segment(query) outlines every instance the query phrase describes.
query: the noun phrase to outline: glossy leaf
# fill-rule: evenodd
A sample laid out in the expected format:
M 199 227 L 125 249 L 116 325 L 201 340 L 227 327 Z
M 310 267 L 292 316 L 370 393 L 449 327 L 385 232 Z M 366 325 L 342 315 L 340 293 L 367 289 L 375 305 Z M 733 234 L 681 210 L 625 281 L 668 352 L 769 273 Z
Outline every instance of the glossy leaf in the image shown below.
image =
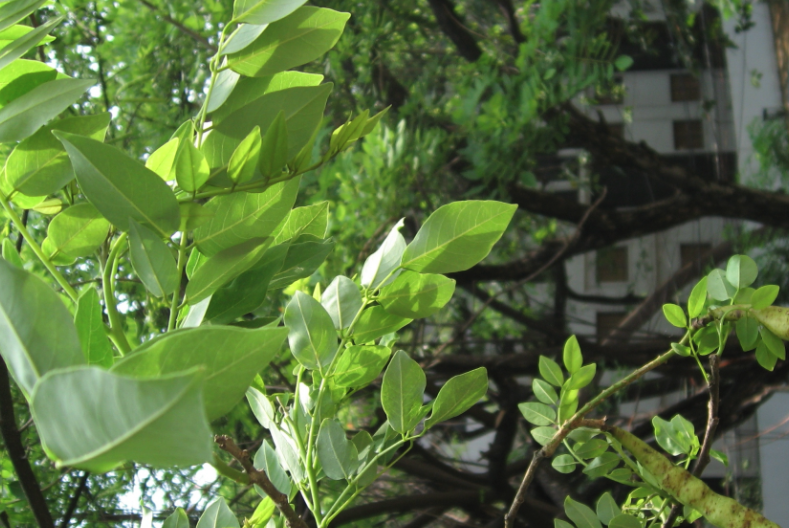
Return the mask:
M 725 301 L 733 297 L 736 292 L 736 288 L 730 284 L 724 272 L 720 269 L 716 269 L 709 273 L 707 277 L 707 291 L 712 298 L 718 301 Z
M 31 196 L 47 195 L 52 194 L 64 187 L 67 183 L 74 179 L 74 170 L 62 143 L 52 135 L 52 130 L 58 130 L 90 137 L 98 141 L 103 141 L 110 118 L 109 112 L 95 115 L 65 118 L 45 126 L 16 146 L 6 161 L 6 179 L 14 189 Z
M 356 345 L 345 349 L 338 360 L 334 371 L 333 380 L 336 386 L 347 388 L 358 388 L 363 387 L 376 379 L 388 362 L 391 352 L 388 347 L 371 345 Z
M 420 419 L 419 412 L 422 406 L 422 400 L 426 383 L 426 377 L 418 363 L 409 357 L 404 351 L 400 350 L 395 354 L 385 372 L 381 388 L 381 402 L 391 428 L 402 435 L 414 430 Z
M 85 203 L 69 207 L 52 219 L 48 228 L 48 237 L 51 243 L 51 251 L 50 256 L 61 254 L 71 258 L 90 256 L 104 243 L 109 233 L 110 225 L 91 204 Z
M 642 524 L 640 520 L 633 516 L 628 514 L 623 513 L 611 519 L 608 525 L 609 528 L 642 528 Z
M 145 166 L 152 171 L 159 175 L 163 180 L 168 181 L 173 179 L 173 171 L 181 140 L 177 137 L 171 139 L 152 153 L 146 161 Z
M 595 458 L 600 456 L 607 451 L 608 443 L 604 440 L 596 438 L 592 438 L 576 447 L 574 450 L 577 456 L 583 459 Z
M 749 351 L 754 349 L 759 335 L 759 325 L 758 321 L 750 317 L 743 317 L 735 322 L 735 331 L 743 351 Z
M 254 458 L 254 465 L 256 469 L 264 470 L 271 481 L 278 491 L 289 496 L 291 488 L 291 481 L 281 464 L 274 449 L 267 439 L 263 441 Z
M 545 356 L 541 355 L 538 364 L 539 371 L 542 378 L 552 385 L 560 387 L 564 384 L 564 377 L 561 369 L 555 361 Z
M 311 238 L 310 240 L 290 243 L 285 261 L 280 272 L 275 275 L 268 287 L 273 290 L 286 287 L 299 279 L 311 276 L 321 265 L 334 248 L 335 244 L 332 239 L 318 240 L 308 236 L 298 239 Z
M 14 266 L 5 260 L 0 260 L 0 352 L 12 376 L 27 397 L 31 394 L 37 381 L 49 371 L 85 363 L 79 339 L 70 314 L 57 294 L 39 278 Z
M 618 505 L 609 492 L 605 492 L 598 500 L 596 507 L 596 513 L 598 518 L 603 524 L 608 525 L 611 519 L 622 513 Z
M 183 190 L 189 192 L 195 192 L 201 188 L 207 181 L 210 174 L 210 170 L 203 154 L 191 142 L 187 141 L 182 143 L 179 142 L 178 154 L 175 163 L 175 177 L 179 187 Z
M 563 362 L 568 372 L 572 374 L 581 368 L 583 364 L 583 359 L 579 343 L 576 336 L 572 335 L 564 344 L 563 355 Z
M 726 277 L 729 283 L 737 289 L 741 289 L 750 286 L 755 280 L 758 274 L 758 268 L 755 262 L 751 258 L 746 255 L 734 255 L 729 260 L 727 264 Z
M 269 429 L 276 427 L 275 412 L 273 405 L 266 395 L 254 387 L 250 387 L 246 393 L 246 397 L 249 403 L 250 407 L 258 421 L 264 428 Z
M 299 187 L 299 178 L 273 185 L 263 193 L 237 193 L 215 197 L 204 206 L 205 214 L 213 216 L 210 220 L 196 230 L 194 234 L 195 243 L 203 254 L 210 257 L 225 249 L 242 243 L 253 238 L 260 238 L 269 236 L 288 214 L 295 202 Z
M 684 312 L 680 306 L 671 303 L 662 305 L 663 313 L 667 321 L 675 327 L 684 328 L 687 326 L 687 320 Z
M 251 24 L 262 25 L 277 21 L 287 16 L 304 4 L 306 0 L 236 0 L 234 4 L 233 16 L 236 21 Z
M 518 206 L 491 201 L 468 201 L 453 203 L 440 207 L 427 220 L 404 252 L 402 262 L 403 267 L 417 272 L 448 273 L 463 271 L 475 265 L 487 256 L 494 244 L 499 240 Z
M 280 231 L 276 234 L 275 243 L 279 243 L 299 237 L 302 235 L 310 235 L 321 239 L 325 238 L 328 226 L 329 212 L 329 202 L 325 201 L 313 205 L 294 208 L 289 214 Z
M 572 524 L 565 521 L 561 519 L 555 518 L 554 521 L 554 528 L 575 528 Z
M 205 417 L 201 392 L 201 375 L 193 372 L 156 379 L 139 380 L 115 375 L 97 367 L 78 367 L 70 369 L 51 371 L 37 384 L 32 400 L 32 409 L 38 431 L 47 452 L 59 465 L 84 469 L 98 473 L 106 472 L 125 461 L 132 460 L 157 467 L 184 466 L 207 463 L 212 458 L 211 432 Z
M 75 317 L 75 325 L 79 339 L 87 364 L 92 365 L 97 365 L 104 368 L 110 368 L 113 364 L 114 360 L 112 348 L 108 340 L 103 319 L 102 309 L 96 289 L 92 287 L 87 287 L 81 292 L 78 302 Z
M 4 69 L 11 64 L 17 59 L 21 57 L 29 50 L 39 45 L 47 36 L 51 30 L 66 18 L 62 16 L 53 18 L 44 23 L 8 44 L 0 50 L 0 70 Z
M 357 285 L 347 277 L 343 276 L 337 276 L 330 284 L 323 293 L 321 299 L 321 303 L 328 313 L 334 324 L 335 328 L 340 329 L 348 328 L 363 305 L 361 294 Z
M 405 241 L 399 230 L 403 227 L 404 219 L 400 219 L 391 229 L 379 248 L 365 260 L 361 274 L 361 285 L 372 290 L 390 283 L 396 278 L 401 260 L 406 247 Z
M 592 478 L 598 478 L 606 475 L 616 468 L 620 462 L 619 456 L 611 452 L 606 452 L 592 460 L 582 472 Z
M 136 273 L 150 293 L 156 297 L 163 297 L 172 293 L 179 284 L 178 272 L 175 259 L 171 250 L 156 233 L 138 223 L 133 219 L 129 220 L 129 245 L 131 261 Z
M 762 309 L 772 305 L 779 293 L 780 289 L 777 285 L 767 285 L 759 288 L 754 292 L 751 298 L 751 304 L 753 309 Z
M 36 87 L 59 77 L 65 78 L 66 76 L 58 72 L 54 68 L 36 60 L 18 59 L 6 67 L 0 75 L 0 108 Z M 5 37 L 10 30 L 0 31 L 0 38 Z M 31 30 L 22 26 L 15 26 L 19 28 L 24 28 L 23 33 L 24 35 Z M 14 40 L 22 35 L 14 35 Z
M 575 524 L 577 528 L 602 528 L 601 524 L 593 510 L 587 506 L 579 502 L 575 501 L 569 496 L 566 496 L 564 503 L 564 507 L 567 517 Z
M 588 385 L 593 380 L 596 373 L 596 364 L 593 363 L 582 367 L 571 376 L 563 386 L 564 390 L 578 390 Z
M 298 290 L 286 307 L 284 318 L 285 324 L 288 328 L 288 338 L 291 350 L 295 358 L 306 368 L 320 371 L 331 363 L 337 351 L 337 333 L 330 317 L 322 305 L 310 296 Z
M 253 238 L 235 246 L 222 250 L 206 260 L 204 264 L 196 270 L 187 286 L 185 294 L 185 301 L 192 306 L 216 292 L 220 287 L 234 279 L 255 265 L 262 257 L 270 245 L 270 239 Z
M 63 143 L 71 159 L 78 182 L 89 201 L 100 211 L 105 218 L 122 230 L 129 230 L 129 217 L 150 227 L 164 237 L 169 237 L 180 225 L 180 214 L 178 203 L 169 187 L 160 177 L 115 147 L 88 138 L 56 131 L 54 133 Z
M 566 454 L 556 456 L 552 461 L 551 464 L 554 469 L 561 473 L 572 473 L 576 468 L 577 463 L 575 459 L 570 455 Z
M 425 428 L 430 428 L 436 424 L 453 418 L 465 412 L 478 402 L 487 393 L 488 387 L 487 371 L 483 366 L 469 372 L 450 378 L 441 388 L 433 403 L 432 413 L 425 423 Z
M 757 345 L 755 352 L 755 356 L 758 363 L 764 368 L 769 371 L 773 371 L 778 359 L 778 357 L 772 353 L 771 353 L 766 344 L 761 340 Z
M 696 284 L 692 290 L 688 300 L 688 313 L 691 318 L 695 318 L 701 315 L 707 298 L 707 277 L 705 276 Z
M 556 420 L 556 411 L 551 407 L 542 403 L 534 402 L 525 402 L 518 404 L 518 408 L 529 423 L 540 426 L 546 426 L 554 424 Z
M 358 466 L 358 453 L 355 445 L 346 438 L 344 429 L 336 419 L 326 419 L 322 421 L 318 435 L 316 447 L 318 458 L 324 471 L 329 478 L 334 480 L 351 479 Z
M 244 183 L 252 179 L 256 170 L 261 151 L 261 139 L 260 129 L 257 125 L 240 143 L 233 153 L 229 161 L 228 168 L 228 176 L 234 184 L 239 184 Z
M 673 424 L 655 415 L 652 420 L 656 442 L 666 451 L 673 456 L 688 453 L 691 444 L 684 439 L 678 436 Z
M 179 507 L 169 516 L 165 519 L 162 525 L 162 528 L 190 528 L 189 519 L 184 509 Z
M 559 400 L 559 396 L 550 384 L 538 378 L 533 378 L 532 383 L 532 389 L 535 396 L 540 402 L 550 405 L 556 404 Z
M 556 429 L 552 427 L 538 427 L 531 430 L 530 432 L 532 436 L 539 445 L 545 445 L 551 441 L 556 432 Z
M 762 327 L 759 331 L 762 341 L 770 352 L 779 359 L 784 360 L 786 359 L 785 345 L 783 340 L 777 336 L 766 327 Z
M 3 238 L 2 243 L 2 258 L 11 264 L 20 269 L 22 269 L 24 264 L 14 244 L 10 238 Z
M 239 524 L 237 519 L 228 506 L 223 498 L 220 496 L 207 505 L 197 524 L 197 528 L 239 528 Z
M 204 369 L 203 389 L 206 412 L 209 419 L 213 420 L 229 412 L 244 396 L 255 375 L 267 366 L 280 351 L 287 334 L 286 328 L 264 328 L 252 330 L 226 326 L 203 326 L 170 332 L 145 343 L 131 354 L 118 361 L 112 369 L 112 373 L 139 378 L 159 377 L 177 373 L 199 366 Z
M 381 306 L 376 306 L 371 308 L 367 308 L 360 317 L 356 325 L 352 336 L 355 343 L 360 344 L 371 342 L 378 338 L 390 333 L 395 332 L 410 323 L 411 319 L 401 317 L 387 313 Z
M 215 111 L 225 103 L 232 93 L 240 77 L 240 75 L 230 69 L 220 71 L 215 82 L 208 102 L 206 111 L 210 113 Z
M 427 317 L 436 313 L 450 300 L 455 290 L 455 281 L 439 274 L 422 274 L 405 270 L 391 283 L 381 289 L 377 300 L 388 313 L 413 319 Z
M 330 9 L 311 7 L 300 7 L 285 18 L 272 22 L 255 41 L 240 52 L 228 56 L 228 67 L 245 76 L 257 77 L 270 75 L 296 67 L 318 58 L 334 46 L 342 33 L 350 14 L 338 12 Z
M 275 451 L 278 459 L 283 468 L 290 472 L 292 479 L 298 482 L 305 478 L 305 472 L 298 455 L 298 450 L 294 442 L 290 436 L 277 427 L 273 427 L 270 431 L 275 447 Z
M 0 31 L 5 30 L 23 19 L 41 7 L 45 3 L 45 0 L 14 0 L 0 5 Z

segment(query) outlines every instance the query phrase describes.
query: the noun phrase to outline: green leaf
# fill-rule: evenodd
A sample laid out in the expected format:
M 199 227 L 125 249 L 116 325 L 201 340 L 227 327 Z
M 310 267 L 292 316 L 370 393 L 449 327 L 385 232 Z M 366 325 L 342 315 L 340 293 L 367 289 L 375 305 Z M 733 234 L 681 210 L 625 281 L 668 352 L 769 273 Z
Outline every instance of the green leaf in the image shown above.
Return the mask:
M 47 36 L 50 31 L 66 18 L 62 16 L 51 19 L 13 41 L 9 44 L 0 49 L 0 70 L 4 69 L 32 48 L 40 44 Z
M 759 341 L 756 348 L 755 355 L 758 363 L 764 368 L 769 371 L 773 371 L 774 367 L 777 362 L 778 357 L 770 352 L 767 346 L 763 341 Z
M 81 292 L 78 302 L 75 317 L 75 325 L 79 339 L 87 364 L 92 365 L 97 365 L 104 368 L 110 368 L 113 364 L 114 360 L 112 348 L 108 340 L 102 314 L 102 309 L 96 289 L 92 287 L 87 287 Z
M 487 371 L 483 366 L 469 372 L 450 378 L 441 388 L 433 403 L 432 412 L 429 419 L 425 423 L 425 429 L 429 428 L 436 424 L 453 418 L 465 412 L 478 402 L 487 393 L 488 387 Z
M 538 402 L 526 402 L 518 404 L 518 407 L 521 412 L 527 421 L 535 425 L 542 426 L 546 426 L 554 424 L 556 420 L 556 412 L 552 407 Z
M 234 4 L 233 16 L 235 21 L 250 24 L 262 25 L 277 21 L 287 16 L 304 4 L 306 0 L 236 0 Z
M 451 299 L 455 289 L 455 281 L 439 274 L 422 274 L 405 270 L 393 282 L 382 288 L 377 300 L 387 312 L 400 316 L 414 319 L 427 317 L 436 313 Z
M 275 241 L 278 244 L 282 242 L 300 237 L 302 235 L 310 235 L 321 239 L 325 239 L 328 226 L 329 210 L 329 202 L 325 201 L 313 205 L 295 208 L 289 214 L 280 231 L 276 234 Z
M 538 366 L 541 377 L 551 384 L 558 387 L 562 386 L 564 382 L 564 377 L 560 366 L 553 360 L 545 356 L 540 355 Z
M 530 433 L 537 443 L 544 446 L 551 441 L 557 430 L 553 427 L 538 427 L 531 430 Z
M 532 383 L 532 389 L 535 396 L 540 402 L 550 405 L 553 405 L 557 403 L 559 399 L 558 395 L 551 385 L 544 381 L 538 378 L 533 378 Z
M 695 318 L 701 315 L 707 298 L 707 277 L 705 276 L 696 284 L 692 290 L 688 300 L 688 313 L 691 318 Z
M 216 124 L 201 148 L 208 162 L 211 167 L 221 167 L 227 165 L 234 150 L 255 126 L 259 126 L 261 131 L 267 131 L 274 123 L 278 115 L 283 111 L 287 132 L 287 159 L 294 157 L 309 141 L 322 120 L 327 99 L 333 87 L 330 82 L 317 86 L 297 87 L 265 94 L 235 111 Z M 262 156 L 267 154 L 265 140 L 261 150 Z
M 17 59 L 0 72 L 0 108 L 42 84 L 60 77 L 64 78 L 68 77 L 44 63 L 36 60 Z M 8 30 L 0 32 L 0 38 L 5 37 Z M 15 26 L 19 28 L 25 28 L 24 33 L 28 33 L 30 29 L 23 26 Z M 1 41 L 0 46 L 4 46 Z
M 197 524 L 197 528 L 239 528 L 239 524 L 237 519 L 227 505 L 224 499 L 220 496 L 208 504 Z
M 557 456 L 553 459 L 551 464 L 553 468 L 561 473 L 565 473 L 566 474 L 571 473 L 575 470 L 577 463 L 574 458 L 570 455 L 566 454 L 562 454 Z
M 174 137 L 151 154 L 146 161 L 145 166 L 166 181 L 174 179 L 172 174 L 179 149 L 180 141 L 179 137 Z
M 407 247 L 403 255 L 402 266 L 413 271 L 437 273 L 449 273 L 463 271 L 475 265 L 487 256 L 494 244 L 499 240 L 518 206 L 494 201 L 467 201 L 452 203 L 441 207 L 430 216 Z
M 109 233 L 110 225 L 91 204 L 85 203 L 69 207 L 52 219 L 48 228 L 48 237 L 51 243 L 51 252 L 49 256 L 61 254 L 70 258 L 90 256 L 104 243 Z
M 758 321 L 751 317 L 744 316 L 737 320 L 735 324 L 735 331 L 743 351 L 749 351 L 754 349 L 759 335 L 759 325 Z
M 574 415 L 578 407 L 578 390 L 570 390 L 562 389 L 560 397 L 560 402 L 557 415 L 558 415 L 558 421 L 562 423 Z
M 730 284 L 726 277 L 726 275 L 721 269 L 715 269 L 707 275 L 707 291 L 712 298 L 718 301 L 725 301 L 733 297 L 736 292 L 736 288 Z
M 344 429 L 336 419 L 327 418 L 322 421 L 316 445 L 318 458 L 324 471 L 329 478 L 335 480 L 351 480 L 358 466 L 358 453 L 355 445 L 346 438 Z
M 330 365 L 337 351 L 337 333 L 331 318 L 322 305 L 310 296 L 298 290 L 286 307 L 284 318 L 285 324 L 288 328 L 288 337 L 291 351 L 296 359 L 307 369 L 320 370 Z
M 103 141 L 110 118 L 109 112 L 95 115 L 65 118 L 45 126 L 16 146 L 6 161 L 6 179 L 14 189 L 30 196 L 36 196 L 53 194 L 74 179 L 74 170 L 62 143 L 52 135 L 52 130 L 59 130 L 93 138 L 98 141 Z
M 628 69 L 633 65 L 634 61 L 630 56 L 626 55 L 621 55 L 613 62 L 616 69 L 620 71 L 624 71 Z
M 379 248 L 365 260 L 361 274 L 361 286 L 373 290 L 391 283 L 397 276 L 399 272 L 394 271 L 399 268 L 402 257 L 406 247 L 405 241 L 399 230 L 403 227 L 404 219 L 400 219 L 391 229 Z
M 578 390 L 589 384 L 594 379 L 596 372 L 596 364 L 592 363 L 581 368 L 575 373 L 571 375 L 563 387 L 566 390 Z
M 263 440 L 261 446 L 257 452 L 254 459 L 254 465 L 256 469 L 264 470 L 271 481 L 277 489 L 279 491 L 284 494 L 289 495 L 291 490 L 291 481 L 280 462 L 274 449 L 271 445 L 268 440 Z
M 728 262 L 726 272 L 726 277 L 729 283 L 736 289 L 741 289 L 750 286 L 755 280 L 758 274 L 758 268 L 755 262 L 751 258 L 746 255 L 733 255 Z
M 234 279 L 218 289 L 212 294 L 209 305 L 204 317 L 214 325 L 229 323 L 244 315 L 252 312 L 258 308 L 264 303 L 270 282 L 273 277 L 281 268 L 288 249 L 285 244 L 268 249 L 257 263 Z
M 190 528 L 189 520 L 187 514 L 183 508 L 176 508 L 176 510 L 169 516 L 165 519 L 162 525 L 162 528 Z
M 255 41 L 266 28 L 268 25 L 240 24 L 238 28 L 233 31 L 220 51 L 220 55 L 225 55 L 238 52 L 244 49 Z M 244 77 L 231 70 L 221 70 L 220 74 L 228 72 L 236 77 L 235 87 L 245 79 L 249 79 L 248 77 Z M 209 112 L 221 107 L 223 105 L 216 103 Z M 234 98 L 239 94 L 235 93 Z M 217 101 L 221 100 L 220 96 Z
M 598 518 L 602 524 L 608 525 L 611 520 L 618 515 L 621 514 L 621 510 L 609 492 L 605 492 L 598 500 L 596 507 L 596 513 Z
M 250 239 L 270 236 L 288 214 L 295 202 L 299 187 L 299 177 L 269 187 L 264 193 L 236 193 L 215 197 L 205 205 L 204 212 L 213 217 L 194 232 L 195 243 L 203 254 L 210 257 L 225 249 L 242 243 Z
M 655 415 L 652 420 L 656 441 L 665 451 L 674 456 L 687 453 L 689 449 L 689 443 L 685 443 L 678 435 L 673 424 Z
M 391 427 L 399 433 L 404 435 L 414 430 L 420 419 L 420 412 L 426 381 L 425 374 L 417 362 L 410 358 L 404 351 L 400 350 L 395 354 L 385 372 L 381 388 L 381 402 Z
M 261 151 L 261 138 L 260 129 L 257 125 L 240 143 L 233 153 L 229 161 L 228 168 L 228 176 L 233 183 L 237 184 L 244 183 L 252 179 L 256 170 Z
M 759 331 L 763 341 L 770 353 L 777 357 L 778 359 L 785 360 L 786 358 L 785 346 L 784 342 L 766 327 L 761 327 Z
M 602 527 L 594 511 L 587 506 L 579 502 L 575 501 L 569 496 L 566 496 L 564 503 L 564 507 L 567 517 L 575 524 L 577 528 L 602 528 Z
M 306 475 L 298 454 L 298 449 L 294 441 L 289 434 L 277 427 L 273 427 L 269 431 L 274 442 L 276 455 L 283 468 L 290 472 L 292 478 L 295 482 L 299 482 L 304 479 Z
M 82 80 L 66 78 L 52 80 L 37 87 L 10 102 L 0 110 L 0 142 L 6 142 L 19 141 L 31 135 L 40 127 L 59 114 L 80 97 L 89 88 L 95 84 L 94 80 Z
M 148 341 L 129 355 L 118 361 L 112 368 L 112 373 L 139 378 L 161 377 L 181 372 L 200 365 L 204 372 L 202 387 L 206 412 L 209 419 L 213 420 L 229 412 L 244 396 L 255 375 L 267 366 L 280 351 L 287 334 L 287 328 L 262 328 L 252 330 L 226 326 L 203 326 L 170 332 Z
M 193 305 L 210 296 L 222 286 L 234 279 L 255 265 L 262 257 L 271 243 L 271 239 L 252 238 L 240 244 L 223 250 L 206 260 L 204 264 L 196 270 L 187 286 L 184 299 L 187 304 Z
M 688 346 L 678 343 L 672 342 L 670 346 L 673 351 L 678 355 L 685 357 L 689 357 L 692 353 L 692 349 Z
M 238 82 L 240 75 L 230 69 L 219 71 L 208 101 L 206 111 L 210 113 L 215 111 L 225 103 L 232 93 Z M 228 44 L 231 42 L 229 38 Z
M 37 384 L 32 400 L 32 410 L 45 450 L 59 465 L 84 469 L 96 473 L 106 472 L 128 460 L 157 467 L 186 466 L 210 462 L 212 455 L 211 432 L 205 417 L 201 392 L 201 376 L 197 371 L 156 379 L 134 379 L 115 375 L 97 367 L 76 367 L 70 369 L 51 371 Z
M 673 304 L 663 304 L 662 310 L 667 321 L 675 327 L 686 328 L 687 324 L 687 320 L 684 312 L 680 306 Z
M 285 18 L 271 23 L 253 43 L 237 53 L 228 55 L 227 62 L 228 67 L 245 76 L 258 77 L 270 75 L 305 64 L 321 56 L 334 46 L 342 33 L 350 14 L 324 8 L 308 7 L 300 7 Z
M 0 30 L 4 30 L 20 21 L 41 7 L 47 0 L 16 0 L 5 3 L 0 7 Z
M 554 520 L 554 528 L 575 528 L 572 524 L 560 519 L 556 518 Z
M 576 336 L 572 335 L 564 344 L 563 355 L 563 363 L 570 374 L 574 373 L 582 367 L 583 359 L 579 343 Z
M 175 165 L 175 178 L 180 188 L 187 192 L 195 192 L 201 188 L 207 181 L 210 174 L 210 170 L 203 154 L 189 141 L 179 143 L 178 153 Z
M 19 269 L 23 269 L 24 263 L 21 258 L 13 242 L 8 238 L 3 238 L 2 243 L 2 257 L 7 261 Z
M 780 289 L 777 285 L 767 285 L 759 288 L 754 292 L 751 298 L 751 304 L 753 309 L 762 309 L 772 305 L 779 293 Z
M 724 453 L 714 449 L 710 449 L 709 456 L 716 460 L 717 460 L 727 467 L 729 466 L 728 456 Z
M 347 388 L 360 388 L 365 386 L 376 379 L 388 362 L 392 350 L 387 347 L 372 345 L 356 345 L 348 348 L 343 351 L 334 370 L 333 379 L 336 386 Z
M 57 294 L 39 278 L 16 267 L 4 260 L 0 260 L 0 353 L 14 379 L 27 397 L 31 394 L 37 381 L 49 371 L 85 363 L 81 345 L 70 314 Z
M 131 261 L 135 271 L 149 292 L 156 297 L 161 298 L 172 293 L 180 283 L 175 259 L 171 250 L 155 232 L 137 223 L 134 219 L 130 219 L 129 226 L 129 244 Z
M 642 524 L 640 520 L 628 514 L 622 514 L 618 515 L 611 520 L 608 525 L 609 528 L 642 528 Z
M 360 344 L 369 343 L 380 337 L 398 330 L 410 323 L 411 319 L 401 317 L 387 313 L 381 306 L 376 306 L 371 308 L 367 308 L 360 317 L 354 329 L 352 336 L 355 343 Z
M 266 395 L 254 387 L 250 387 L 246 393 L 246 397 L 253 413 L 260 424 L 265 428 L 269 430 L 276 426 L 275 413 L 274 407 Z
M 611 452 L 606 452 L 592 460 L 584 469 L 583 473 L 592 478 L 596 478 L 605 476 L 617 467 L 620 461 L 619 456 Z
M 169 237 L 180 225 L 180 213 L 177 201 L 171 190 L 160 177 L 115 147 L 88 138 L 53 130 L 54 135 L 64 144 L 73 165 L 78 183 L 88 199 L 102 214 L 105 218 L 125 232 L 129 227 L 129 218 L 151 227 L 163 237 Z
M 608 444 L 605 440 L 593 438 L 585 442 L 574 448 L 575 454 L 579 457 L 583 459 L 597 458 L 607 451 Z
M 357 285 L 351 280 L 344 276 L 337 276 L 322 294 L 321 303 L 328 313 L 332 320 L 336 329 L 341 329 L 348 328 L 363 305 L 361 294 Z
M 755 293 L 755 288 L 746 287 L 745 288 L 739 289 L 733 300 L 733 304 L 750 304 L 753 293 Z
M 676 441 L 683 449 L 685 454 L 691 454 L 696 438 L 694 425 L 689 421 L 680 415 L 675 415 L 670 422 L 674 432 L 674 437 Z
M 334 248 L 335 244 L 332 239 L 322 240 L 316 240 L 314 238 L 305 242 L 291 243 L 288 249 L 288 253 L 283 264 L 280 272 L 275 275 L 268 287 L 272 290 L 286 287 L 299 279 L 311 276 L 321 265 Z M 303 239 L 310 239 L 306 235 Z

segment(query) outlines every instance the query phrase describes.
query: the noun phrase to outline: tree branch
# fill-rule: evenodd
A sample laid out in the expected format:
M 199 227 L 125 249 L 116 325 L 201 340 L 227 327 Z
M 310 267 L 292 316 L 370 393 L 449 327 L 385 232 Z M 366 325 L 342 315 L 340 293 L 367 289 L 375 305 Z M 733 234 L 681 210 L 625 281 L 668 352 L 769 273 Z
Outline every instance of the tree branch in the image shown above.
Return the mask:
M 482 54 L 482 50 L 479 47 L 470 31 L 464 25 L 455 10 L 450 0 L 427 0 L 435 15 L 439 26 L 444 33 L 452 40 L 461 56 L 470 62 L 474 62 L 478 60 Z
M 153 12 L 159 15 L 164 20 L 175 27 L 183 33 L 189 36 L 199 43 L 206 47 L 210 51 L 215 53 L 217 50 L 216 46 L 210 43 L 208 39 L 199 33 L 189 28 L 166 14 L 162 13 L 158 7 L 147 0 L 140 0 L 143 5 Z
M 60 523 L 59 528 L 67 528 L 75 511 L 82 493 L 86 488 L 89 475 L 89 471 L 85 471 L 80 478 L 76 491 L 70 501 L 66 511 Z

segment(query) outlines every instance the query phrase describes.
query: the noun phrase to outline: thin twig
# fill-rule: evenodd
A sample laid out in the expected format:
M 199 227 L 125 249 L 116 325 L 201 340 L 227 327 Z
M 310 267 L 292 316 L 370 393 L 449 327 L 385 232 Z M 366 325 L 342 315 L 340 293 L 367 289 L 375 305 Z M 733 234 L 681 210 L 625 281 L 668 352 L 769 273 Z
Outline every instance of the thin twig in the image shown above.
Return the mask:
M 716 432 L 719 422 L 718 412 L 719 402 L 720 372 L 719 373 L 720 357 L 718 354 L 714 354 L 709 357 L 710 373 L 709 388 L 708 419 L 703 442 L 697 459 L 692 472 L 694 476 L 699 478 L 710 461 L 710 451 Z M 668 516 L 662 526 L 662 528 L 671 528 L 682 509 L 682 505 L 676 502 L 672 507 Z
M 78 505 L 81 495 L 86 488 L 89 475 L 89 471 L 84 471 L 80 479 L 75 493 L 69 503 L 66 511 L 60 523 L 59 528 L 67 528 Z
M 243 450 L 237 446 L 233 439 L 225 435 L 218 435 L 213 439 L 217 445 L 236 459 L 242 466 L 249 477 L 249 481 L 263 489 L 266 494 L 271 498 L 283 516 L 285 517 L 286 525 L 292 528 L 308 528 L 307 523 L 302 519 L 298 515 L 289 504 L 288 496 L 278 491 L 265 472 L 255 468 L 251 460 L 247 450 Z
M 214 45 L 210 43 L 208 39 L 199 33 L 187 27 L 183 24 L 174 19 L 168 15 L 161 12 L 159 8 L 155 5 L 146 0 L 140 0 L 142 4 L 148 8 L 148 9 L 162 17 L 162 19 L 169 23 L 185 34 L 189 36 L 206 47 L 210 51 L 215 53 L 217 49 Z

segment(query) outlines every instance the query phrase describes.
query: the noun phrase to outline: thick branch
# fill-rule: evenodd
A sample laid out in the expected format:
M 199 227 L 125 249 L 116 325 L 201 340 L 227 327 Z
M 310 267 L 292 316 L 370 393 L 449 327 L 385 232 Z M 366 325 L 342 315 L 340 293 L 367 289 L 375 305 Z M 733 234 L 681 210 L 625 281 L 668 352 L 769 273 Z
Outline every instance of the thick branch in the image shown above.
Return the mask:
M 453 42 L 461 56 L 470 62 L 475 62 L 481 56 L 482 52 L 471 33 L 465 26 L 449 0 L 428 0 L 429 4 L 435 15 L 440 28 Z
M 89 474 L 89 472 L 85 471 L 80 478 L 76 490 L 69 503 L 66 511 L 59 525 L 60 528 L 67 528 L 75 512 L 81 496 L 87 485 Z
M 9 375 L 6 364 L 0 359 L 0 433 L 22 489 L 27 499 L 36 522 L 40 528 L 54 528 L 54 523 L 41 489 L 33 472 L 22 443 L 21 436 L 17 428 Z

